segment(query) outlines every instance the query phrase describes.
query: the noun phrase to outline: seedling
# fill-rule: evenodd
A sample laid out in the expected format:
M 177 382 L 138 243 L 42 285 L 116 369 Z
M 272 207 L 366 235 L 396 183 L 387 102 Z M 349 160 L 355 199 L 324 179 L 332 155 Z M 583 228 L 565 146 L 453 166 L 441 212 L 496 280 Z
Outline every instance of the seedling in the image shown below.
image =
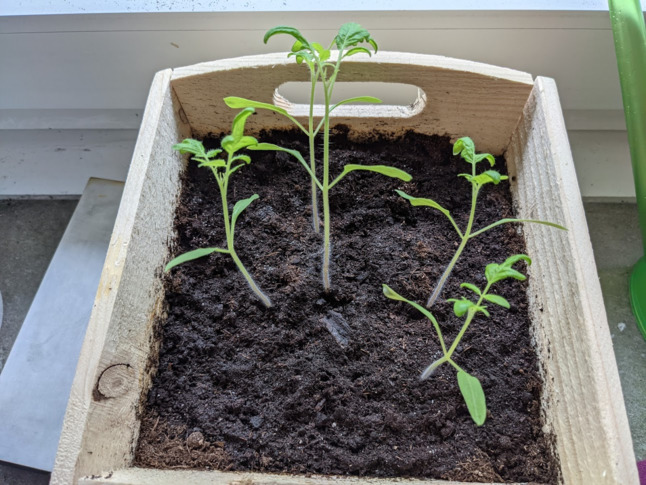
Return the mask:
M 419 198 L 411 196 L 399 190 L 395 190 L 400 196 L 406 199 L 414 206 L 426 206 L 436 209 L 448 218 L 459 237 L 461 241 L 453 257 L 439 279 L 433 291 L 426 304 L 426 308 L 431 308 L 440 295 L 445 284 L 469 240 L 482 234 L 497 226 L 508 223 L 524 222 L 541 224 L 564 230 L 567 230 L 562 226 L 551 222 L 527 219 L 505 218 L 473 232 L 473 224 L 475 216 L 477 198 L 481 188 L 485 185 L 490 183 L 497 184 L 509 178 L 494 170 L 488 170 L 476 175 L 476 165 L 483 161 L 488 161 L 492 168 L 495 164 L 495 158 L 489 153 L 476 154 L 473 141 L 468 137 L 464 137 L 457 140 L 453 146 L 453 155 L 459 155 L 472 166 L 471 174 L 464 173 L 458 175 L 467 179 L 471 184 L 472 197 L 470 213 L 466 228 L 463 233 L 449 211 L 433 200 L 425 198 Z
M 267 150 L 284 151 L 294 156 L 304 166 L 311 178 L 313 227 L 318 233 L 319 225 L 317 202 L 317 188 L 321 191 L 323 205 L 324 245 L 322 271 L 323 286 L 326 291 L 330 289 L 330 257 L 331 253 L 330 228 L 329 190 L 349 173 L 357 170 L 370 171 L 409 182 L 413 178 L 404 171 L 384 165 L 366 166 L 351 164 L 344 166 L 342 173 L 330 182 L 329 158 L 330 154 L 330 113 L 341 105 L 360 102 L 381 103 L 379 99 L 367 96 L 346 99 L 331 106 L 332 93 L 343 60 L 353 55 L 361 53 L 372 55 L 371 48 L 377 53 L 378 47 L 368 31 L 355 23 L 345 23 L 326 50 L 320 43 L 310 42 L 295 28 L 284 26 L 275 27 L 266 33 L 264 39 L 265 44 L 273 35 L 284 34 L 294 37 L 295 41 L 288 56 L 295 57 L 296 63 L 308 65 L 310 73 L 311 85 L 308 127 L 306 128 L 284 109 L 268 104 L 237 97 L 230 97 L 223 99 L 229 107 L 236 108 L 252 107 L 270 110 L 286 117 L 308 136 L 309 141 L 310 159 L 309 165 L 298 151 L 284 148 L 269 143 L 261 143 L 250 148 L 254 150 Z M 314 98 L 316 86 L 320 79 L 324 94 L 324 115 L 315 128 L 314 115 Z M 323 176 L 321 181 L 317 175 L 314 139 L 323 128 Z M 332 54 L 331 48 L 335 46 L 338 50 L 335 61 L 331 60 Z
M 230 217 L 227 199 L 228 186 L 230 176 L 242 167 L 250 163 L 251 159 L 248 155 L 236 154 L 239 150 L 257 145 L 257 140 L 253 137 L 244 135 L 245 120 L 254 112 L 254 108 L 245 108 L 235 118 L 232 125 L 232 133 L 221 140 L 221 149 L 217 149 L 206 151 L 202 142 L 192 139 L 185 139 L 180 143 L 173 146 L 173 148 L 183 154 L 189 153 L 194 156 L 190 157 L 199 163 L 199 167 L 206 167 L 211 170 L 217 182 L 221 197 L 226 238 L 227 245 L 226 249 L 215 247 L 197 249 L 185 253 L 171 260 L 165 267 L 165 271 L 168 271 L 177 265 L 203 257 L 216 252 L 230 255 L 252 290 L 266 307 L 271 307 L 271 301 L 260 289 L 242 263 L 235 250 L 234 243 L 235 225 L 240 214 L 259 196 L 255 194 L 248 198 L 236 202 Z M 227 154 L 226 160 L 217 157 L 223 152 Z
M 467 316 L 457 336 L 448 350 L 445 343 L 439 324 L 434 316 L 430 311 L 418 304 L 403 297 L 386 285 L 382 285 L 384 295 L 391 299 L 408 303 L 426 316 L 432 323 L 438 336 L 443 356 L 429 365 L 420 376 L 422 380 L 429 378 L 442 364 L 447 363 L 456 368 L 458 385 L 472 419 L 479 426 L 485 423 L 486 415 L 486 401 L 484 392 L 478 378 L 470 374 L 456 364 L 452 357 L 464 334 L 477 314 L 481 313 L 487 317 L 491 316 L 484 301 L 509 309 L 510 305 L 508 301 L 500 295 L 489 293 L 491 286 L 500 281 L 510 278 L 522 281 L 526 279 L 525 275 L 511 267 L 519 261 L 525 261 L 529 266 L 531 259 L 525 255 L 513 255 L 501 264 L 492 263 L 486 266 L 485 273 L 487 284 L 483 290 L 470 283 L 462 283 L 460 286 L 473 292 L 477 298 L 475 302 L 464 297 L 446 300 L 454 303 L 453 310 L 456 316 L 461 318 Z

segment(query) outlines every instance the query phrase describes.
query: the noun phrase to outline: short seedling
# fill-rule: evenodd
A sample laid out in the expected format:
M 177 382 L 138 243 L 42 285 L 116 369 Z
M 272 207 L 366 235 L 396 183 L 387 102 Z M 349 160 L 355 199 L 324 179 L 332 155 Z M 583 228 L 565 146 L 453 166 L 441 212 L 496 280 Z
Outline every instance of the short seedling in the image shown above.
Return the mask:
M 230 218 L 227 197 L 229 178 L 236 171 L 252 161 L 248 155 L 236 154 L 239 150 L 257 145 L 257 140 L 253 137 L 244 135 L 245 120 L 254 112 L 254 108 L 246 108 L 237 115 L 233 122 L 231 135 L 224 137 L 221 142 L 221 149 L 217 149 L 206 151 L 202 143 L 193 139 L 186 139 L 172 147 L 184 154 L 188 153 L 192 155 L 192 160 L 199 162 L 199 167 L 206 167 L 210 168 L 218 184 L 221 197 L 227 247 L 226 249 L 214 247 L 196 249 L 183 254 L 170 261 L 165 268 L 165 272 L 180 264 L 203 257 L 215 252 L 229 254 L 253 291 L 266 307 L 271 307 L 271 301 L 260 289 L 244 266 L 237 254 L 234 247 L 234 237 L 236 221 L 242 212 L 259 196 L 255 194 L 246 199 L 236 202 Z M 217 157 L 224 151 L 228 155 L 226 160 Z
M 331 253 L 330 228 L 329 191 L 335 185 L 348 173 L 359 170 L 374 172 L 409 182 L 413 178 L 404 171 L 384 165 L 366 166 L 350 164 L 344 166 L 342 173 L 331 182 L 329 170 L 330 146 L 330 113 L 342 104 L 363 102 L 380 103 L 379 99 L 367 96 L 346 99 L 331 106 L 332 93 L 343 60 L 358 53 L 371 54 L 370 48 L 359 45 L 365 43 L 377 52 L 378 47 L 369 32 L 356 23 L 345 23 L 326 50 L 320 43 L 310 42 L 295 28 L 283 26 L 276 27 L 268 31 L 264 38 L 265 44 L 273 35 L 284 34 L 291 36 L 296 40 L 288 56 L 293 56 L 299 64 L 305 63 L 310 70 L 311 88 L 308 127 L 307 129 L 284 109 L 273 105 L 236 97 L 225 98 L 225 102 L 229 107 L 236 108 L 252 107 L 271 110 L 288 118 L 309 137 L 310 160 L 309 166 L 298 151 L 284 148 L 269 143 L 262 143 L 250 148 L 254 150 L 267 150 L 284 151 L 297 158 L 310 175 L 312 186 L 312 204 L 313 226 L 318 233 L 319 224 L 317 204 L 317 187 L 321 191 L 323 204 L 324 245 L 322 271 L 323 285 L 326 291 L 330 289 L 330 257 Z M 315 129 L 314 124 L 314 98 L 316 86 L 320 79 L 324 94 L 324 114 Z M 319 180 L 316 167 L 314 139 L 323 127 L 323 178 Z M 336 61 L 330 60 L 334 45 L 338 50 Z
M 457 140 L 453 147 L 453 155 L 459 155 L 472 166 L 471 174 L 459 174 L 460 177 L 465 177 L 471 184 L 472 197 L 470 213 L 466 228 L 462 233 L 449 211 L 433 200 L 425 198 L 419 198 L 411 196 L 399 190 L 396 191 L 400 196 L 408 200 L 414 206 L 427 206 L 438 210 L 448 218 L 458 235 L 461 241 L 453 257 L 438 281 L 426 304 L 427 308 L 431 308 L 439 296 L 446 282 L 469 240 L 480 235 L 493 228 L 502 224 L 524 222 L 543 224 L 560 229 L 566 230 L 563 226 L 550 222 L 537 220 L 508 218 L 502 219 L 474 232 L 473 231 L 473 224 L 475 216 L 477 198 L 480 190 L 485 185 L 491 183 L 497 184 L 509 178 L 494 170 L 488 170 L 476 175 L 476 165 L 484 160 L 488 161 L 492 168 L 495 164 L 495 158 L 489 153 L 476 154 L 473 141 L 468 137 L 464 137 Z
M 454 303 L 453 309 L 456 316 L 466 318 L 457 336 L 448 350 L 445 343 L 439 324 L 432 313 L 420 305 L 403 297 L 386 285 L 382 285 L 384 295 L 390 299 L 406 302 L 424 314 L 432 323 L 438 336 L 443 356 L 429 365 L 420 376 L 423 381 L 431 376 L 442 364 L 448 363 L 457 370 L 457 382 L 471 417 L 479 427 L 486 421 L 486 400 L 481 384 L 477 377 L 471 375 L 454 362 L 452 357 L 465 332 L 477 314 L 481 313 L 488 317 L 490 316 L 486 305 L 482 304 L 486 301 L 510 309 L 510 303 L 500 295 L 489 293 L 491 286 L 500 281 L 511 278 L 523 281 L 527 278 L 511 266 L 522 260 L 531 265 L 531 259 L 525 255 L 515 255 L 510 257 L 502 264 L 493 263 L 486 266 L 485 273 L 487 283 L 483 291 L 472 283 L 462 283 L 461 287 L 472 291 L 478 297 L 475 302 L 464 297 L 447 300 Z

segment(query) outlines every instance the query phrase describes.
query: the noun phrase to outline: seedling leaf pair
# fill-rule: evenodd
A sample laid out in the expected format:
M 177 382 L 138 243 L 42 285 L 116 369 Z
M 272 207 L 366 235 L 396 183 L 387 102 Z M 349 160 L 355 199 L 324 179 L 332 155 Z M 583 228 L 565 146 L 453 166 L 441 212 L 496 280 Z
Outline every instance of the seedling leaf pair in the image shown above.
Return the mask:
M 407 200 L 414 206 L 426 206 L 436 209 L 450 221 L 461 241 L 453 257 L 443 272 L 427 302 L 426 306 L 430 309 L 439 296 L 453 269 L 467 244 L 468 240 L 502 224 L 526 222 L 541 224 L 565 230 L 563 226 L 550 222 L 537 220 L 508 218 L 502 219 L 476 231 L 473 230 L 477 199 L 479 192 L 483 186 L 492 183 L 496 185 L 503 181 L 508 180 L 508 176 L 502 175 L 497 170 L 486 170 L 480 174 L 476 174 L 476 166 L 483 161 L 487 161 L 492 168 L 495 164 L 495 158 L 489 153 L 476 153 L 474 142 L 470 137 L 464 137 L 457 140 L 453 146 L 453 155 L 459 155 L 472 166 L 472 174 L 458 174 L 470 182 L 472 191 L 471 208 L 466 228 L 462 231 L 456 223 L 450 212 L 432 199 L 415 197 L 409 195 L 401 191 L 396 191 L 399 195 Z M 499 305 L 500 300 L 495 301 L 488 300 Z
M 480 313 L 490 318 L 490 314 L 483 302 L 488 301 L 508 309 L 510 308 L 509 302 L 501 296 L 489 293 L 491 286 L 504 279 L 510 278 L 521 279 L 517 276 L 525 276 L 511 267 L 522 260 L 531 265 L 531 259 L 525 255 L 515 255 L 508 258 L 501 264 L 488 264 L 485 271 L 488 285 L 482 290 L 472 283 L 463 283 L 459 285 L 477 295 L 475 302 L 463 296 L 458 299 L 448 299 L 454 303 L 454 314 L 460 318 L 465 317 L 465 320 L 457 336 L 447 350 L 439 324 L 431 312 L 417 303 L 407 299 L 396 292 L 386 284 L 382 285 L 384 295 L 388 298 L 397 301 L 403 301 L 417 309 L 429 319 L 436 331 L 443 356 L 431 363 L 422 373 L 420 377 L 423 381 L 430 377 L 442 364 L 447 363 L 456 369 L 458 384 L 472 419 L 479 426 L 485 422 L 486 416 L 486 402 L 485 395 L 479 380 L 462 369 L 452 358 L 458 345 L 475 316 Z
M 203 257 L 216 252 L 230 255 L 252 290 L 265 306 L 270 307 L 272 302 L 260 289 L 242 263 L 235 250 L 234 243 L 235 226 L 240 215 L 253 201 L 260 197 L 256 194 L 237 202 L 230 217 L 227 199 L 229 177 L 244 165 L 251 163 L 251 158 L 244 154 L 236 154 L 240 149 L 255 147 L 258 143 L 254 137 L 244 135 L 245 124 L 248 117 L 255 112 L 253 107 L 246 107 L 233 120 L 231 134 L 221 140 L 221 149 L 210 150 L 206 152 L 202 142 L 192 139 L 186 139 L 172 147 L 183 154 L 188 153 L 193 155 L 192 159 L 199 162 L 199 167 L 205 167 L 210 168 L 218 184 L 222 203 L 227 249 L 217 248 L 200 248 L 185 253 L 171 260 L 165 267 L 165 271 L 169 271 L 177 265 Z M 224 152 L 227 152 L 227 160 L 213 158 Z M 241 163 L 234 165 L 235 161 Z
M 486 398 L 480 382 L 476 377 L 471 375 L 464 371 L 458 371 L 457 375 L 457 379 L 460 390 L 466 404 L 471 417 L 477 426 L 482 426 L 486 419 L 487 410 L 486 407 Z

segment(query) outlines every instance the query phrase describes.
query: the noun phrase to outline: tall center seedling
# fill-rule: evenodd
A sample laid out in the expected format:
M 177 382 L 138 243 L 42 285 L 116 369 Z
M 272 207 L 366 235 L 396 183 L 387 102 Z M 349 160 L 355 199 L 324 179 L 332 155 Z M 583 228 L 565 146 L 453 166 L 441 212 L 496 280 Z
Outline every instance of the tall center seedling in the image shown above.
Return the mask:
M 284 151 L 296 157 L 309 173 L 312 184 L 312 202 L 313 228 L 318 232 L 317 188 L 321 191 L 323 206 L 324 242 L 322 270 L 323 287 L 326 291 L 330 289 L 330 259 L 331 253 L 329 191 L 348 173 L 358 170 L 371 171 L 409 182 L 413 177 L 401 170 L 384 165 L 366 166 L 349 164 L 344 167 L 342 173 L 331 181 L 330 170 L 330 115 L 334 109 L 344 104 L 361 102 L 380 103 L 379 99 L 367 96 L 350 98 L 331 105 L 333 91 L 343 60 L 358 53 L 372 54 L 370 47 L 377 53 L 378 47 L 368 31 L 355 23 L 345 23 L 326 50 L 320 43 L 310 42 L 295 28 L 284 26 L 275 27 L 267 32 L 264 38 L 265 44 L 273 35 L 284 34 L 294 37 L 295 41 L 288 56 L 295 57 L 297 63 L 307 65 L 310 72 L 311 85 L 308 127 L 307 129 L 284 109 L 273 105 L 237 97 L 228 97 L 223 100 L 231 108 L 243 108 L 250 107 L 266 109 L 284 115 L 309 137 L 310 162 L 308 166 L 299 152 L 263 142 L 250 148 L 254 150 L 267 150 Z M 323 128 L 323 169 L 322 180 L 317 175 L 314 139 Z M 322 86 L 324 97 L 324 110 L 322 119 L 316 124 L 314 120 L 314 96 L 318 81 Z M 336 60 L 331 60 L 333 47 L 337 47 Z
M 257 140 L 253 137 L 244 135 L 244 130 L 246 119 L 255 112 L 253 108 L 246 108 L 239 113 L 233 121 L 231 134 L 223 138 L 221 142 L 221 149 L 217 149 L 206 151 L 202 142 L 192 139 L 186 139 L 172 147 L 184 154 L 188 153 L 192 155 L 192 159 L 199 162 L 199 167 L 206 167 L 210 168 L 217 182 L 221 197 L 227 248 L 202 248 L 190 251 L 179 256 L 170 261 L 164 269 L 168 271 L 178 265 L 216 252 L 230 255 L 252 290 L 266 307 L 271 307 L 271 301 L 260 289 L 246 269 L 236 252 L 234 245 L 234 237 L 236 221 L 242 212 L 259 196 L 255 194 L 236 203 L 230 217 L 227 199 L 229 180 L 231 175 L 245 165 L 251 163 L 251 158 L 247 155 L 236 153 L 241 150 L 258 144 Z M 224 151 L 227 155 L 226 160 L 217 157 Z

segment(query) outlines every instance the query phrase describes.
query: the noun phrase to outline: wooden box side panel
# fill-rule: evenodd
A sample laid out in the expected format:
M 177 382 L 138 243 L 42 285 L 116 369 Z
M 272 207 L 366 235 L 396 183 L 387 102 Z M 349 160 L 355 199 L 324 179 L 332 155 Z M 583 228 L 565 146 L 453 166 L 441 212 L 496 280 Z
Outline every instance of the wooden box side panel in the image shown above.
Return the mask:
M 556 448 L 561 463 L 562 477 L 565 484 L 638 484 L 631 438 L 603 302 L 579 190 L 555 83 L 550 79 L 538 77 L 520 122 L 512 138 L 507 154 L 512 186 L 518 217 L 558 222 L 568 228 L 567 232 L 536 224 L 524 224 L 528 252 L 532 259 L 529 291 L 530 309 L 545 382 L 543 402 L 547 420 L 547 430 L 556 436 Z
M 102 477 L 89 478 L 80 480 L 79 485 L 176 485 L 180 484 L 201 485 L 474 485 L 472 483 L 438 480 L 400 479 L 387 479 L 359 477 L 335 476 L 302 476 L 259 473 L 206 471 L 192 470 L 159 470 L 135 468 L 130 468 L 109 473 Z M 490 485 L 503 485 L 493 483 Z
M 104 470 L 122 468 L 130 464 L 139 427 L 137 416 L 142 390 L 148 386 L 146 367 L 151 350 L 153 320 L 160 312 L 162 291 L 160 273 L 168 254 L 168 246 L 179 188 L 179 178 L 184 162 L 182 156 L 172 150 L 172 145 L 190 134 L 189 126 L 182 123 L 178 114 L 179 106 L 170 86 L 171 70 L 157 73 L 153 81 L 140 131 L 102 274 L 93 310 L 82 349 L 67 409 L 51 484 L 74 484 L 79 477 L 99 473 Z
M 454 138 L 469 135 L 481 150 L 500 155 L 507 146 L 519 119 L 533 82 L 529 74 L 488 65 L 436 56 L 387 52 L 380 52 L 372 57 L 358 56 L 344 62 L 338 78 L 339 82 L 372 81 L 413 84 L 420 88 L 424 94 L 412 108 L 375 105 L 343 106 L 333 113 L 333 123 L 351 124 L 353 133 L 358 136 L 373 134 L 375 130 L 396 135 L 410 129 L 427 134 L 446 134 Z M 172 85 L 180 100 L 195 136 L 204 136 L 209 133 L 229 129 L 235 112 L 224 104 L 222 97 L 236 96 L 274 104 L 276 88 L 289 81 L 309 81 L 309 70 L 303 65 L 298 65 L 283 53 L 214 61 L 174 70 Z M 277 113 L 259 109 L 256 115 L 247 120 L 247 132 L 255 134 L 264 127 L 289 128 L 294 126 L 289 120 Z M 280 104 L 304 124 L 303 112 L 282 99 L 278 99 L 276 104 Z

